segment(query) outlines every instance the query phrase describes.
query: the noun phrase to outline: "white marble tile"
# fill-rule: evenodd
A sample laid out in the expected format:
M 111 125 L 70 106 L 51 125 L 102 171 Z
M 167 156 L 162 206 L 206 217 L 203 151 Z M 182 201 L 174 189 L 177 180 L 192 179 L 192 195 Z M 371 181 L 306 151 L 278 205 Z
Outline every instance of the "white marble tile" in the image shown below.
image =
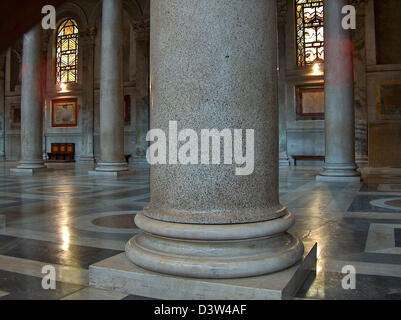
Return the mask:
M 367 241 L 366 240 L 365 252 L 379 253 L 394 254 L 401 254 L 401 247 L 395 247 L 395 240 L 394 229 L 401 229 L 401 224 L 371 224 L 369 230 Z

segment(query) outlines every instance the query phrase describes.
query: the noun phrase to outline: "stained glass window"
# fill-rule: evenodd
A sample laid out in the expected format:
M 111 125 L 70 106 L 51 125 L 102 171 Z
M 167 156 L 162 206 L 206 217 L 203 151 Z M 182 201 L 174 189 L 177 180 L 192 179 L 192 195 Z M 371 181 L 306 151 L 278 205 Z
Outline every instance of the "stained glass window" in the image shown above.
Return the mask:
M 57 51 L 56 56 L 57 62 L 56 75 L 57 83 L 77 83 L 78 63 L 78 34 L 79 32 L 77 24 L 74 19 L 66 19 L 60 26 L 57 33 Z
M 295 0 L 296 8 L 296 33 L 297 39 L 297 66 L 304 66 L 312 64 L 316 62 L 324 62 L 324 10 L 323 1 L 319 0 Z

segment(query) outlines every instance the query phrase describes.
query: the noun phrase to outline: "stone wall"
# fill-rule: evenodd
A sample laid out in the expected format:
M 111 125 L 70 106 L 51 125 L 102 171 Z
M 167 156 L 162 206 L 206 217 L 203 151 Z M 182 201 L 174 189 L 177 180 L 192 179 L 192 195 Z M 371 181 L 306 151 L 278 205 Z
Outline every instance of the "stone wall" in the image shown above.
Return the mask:
M 399 7 L 399 1 L 387 0 L 368 0 L 366 7 L 366 14 L 365 21 L 366 31 L 365 35 L 366 47 L 366 59 L 367 63 L 366 70 L 366 82 L 369 136 L 369 166 L 376 167 L 400 167 L 401 150 L 396 143 L 388 145 L 388 138 L 395 134 L 395 139 L 401 140 L 399 134 L 401 131 L 401 89 L 397 90 L 399 98 L 398 101 L 398 107 L 394 107 L 393 114 L 387 114 L 380 109 L 381 101 L 382 97 L 381 88 L 384 85 L 394 86 L 401 85 L 401 65 L 398 59 L 400 50 L 399 35 L 391 35 L 385 34 L 392 30 L 401 30 L 401 11 L 390 12 L 392 7 Z M 397 58 L 391 53 L 385 57 L 383 55 L 382 43 L 389 43 L 388 39 L 393 39 L 394 36 L 399 38 L 392 43 L 387 45 L 388 52 L 393 51 Z M 383 153 L 380 145 L 386 145 L 387 152 Z M 382 18 L 385 12 L 390 15 L 389 20 Z M 378 20 L 377 14 L 381 20 L 379 25 Z M 384 156 L 385 154 L 392 155 L 388 157 Z
M 56 30 L 42 30 L 42 50 L 45 75 L 45 81 L 43 93 L 44 118 L 43 135 L 43 151 L 44 155 L 51 150 L 51 143 L 75 143 L 76 161 L 93 161 L 98 154 L 99 136 L 99 98 L 100 68 L 101 16 L 101 0 L 79 0 L 72 2 L 66 2 L 57 9 L 57 27 L 65 18 L 73 18 L 77 21 L 79 29 L 79 75 L 77 84 L 69 85 L 65 92 L 61 92 L 60 87 L 56 85 L 55 70 Z M 146 146 L 146 136 L 148 120 L 148 82 L 149 50 L 143 49 L 149 42 L 149 28 L 146 29 L 146 24 L 149 20 L 149 1 L 124 0 L 124 46 L 123 50 L 124 72 L 124 95 L 129 96 L 130 108 L 128 113 L 130 117 L 125 125 L 125 154 L 131 154 L 134 158 L 138 153 L 138 146 Z M 0 148 L 0 158 L 5 154 L 5 159 L 14 161 L 20 158 L 20 131 L 18 127 L 10 128 L 10 107 L 20 104 L 20 86 L 21 40 L 5 52 L 6 63 L 4 71 L 0 62 L 0 85 L 3 76 L 5 80 L 5 93 L 0 92 L 0 114 L 1 118 L 0 135 L 1 139 Z M 78 125 L 73 128 L 53 128 L 51 120 L 51 109 L 52 101 L 61 98 L 78 98 Z M 144 25 L 145 28 L 138 29 L 138 25 Z M 144 152 L 140 151 L 140 157 L 144 157 Z

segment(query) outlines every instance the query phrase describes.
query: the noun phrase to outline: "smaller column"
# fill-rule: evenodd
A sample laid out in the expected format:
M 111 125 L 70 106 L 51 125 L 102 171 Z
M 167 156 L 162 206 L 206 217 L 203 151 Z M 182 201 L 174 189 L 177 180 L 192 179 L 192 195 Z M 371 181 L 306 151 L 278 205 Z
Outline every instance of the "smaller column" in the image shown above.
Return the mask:
M 123 10 L 122 7 L 122 0 L 103 0 L 102 19 L 101 70 L 100 105 L 100 160 L 97 164 L 95 171 L 90 171 L 88 175 L 113 176 L 132 174 L 124 157 L 124 121 L 123 98 L 123 63 L 122 56 L 123 52 L 122 37 L 123 30 L 122 19 Z
M 25 34 L 23 40 L 21 99 L 21 159 L 17 168 L 11 169 L 10 172 L 13 175 L 31 175 L 47 170 L 43 160 L 42 151 L 42 112 L 41 85 L 40 54 L 41 56 L 40 26 L 38 25 Z
M 93 96 L 94 88 L 94 61 L 95 39 L 97 31 L 95 27 L 91 27 L 81 34 L 80 42 L 83 52 L 83 90 L 82 94 L 83 100 L 81 111 L 82 115 L 81 148 L 81 153 L 79 158 L 79 162 L 93 164 L 94 162 L 94 94 Z
M 286 167 L 290 166 L 290 159 L 287 152 L 287 136 L 286 95 L 287 93 L 285 77 L 286 63 L 286 47 L 285 40 L 286 33 L 285 29 L 286 25 L 287 11 L 282 9 L 278 11 L 278 30 L 277 34 L 278 38 L 278 64 L 279 68 L 278 73 L 278 97 L 279 119 L 279 163 L 280 167 Z
M 135 75 L 136 83 L 135 110 L 136 147 L 136 151 L 133 157 L 133 163 L 136 168 L 149 169 L 149 164 L 146 158 L 146 152 L 148 145 L 146 138 L 149 128 L 149 105 L 150 101 L 149 96 L 149 61 L 150 22 L 149 18 L 143 18 L 145 19 L 133 23 L 134 33 L 135 31 L 136 69 Z
M 324 2 L 325 10 L 325 100 L 326 118 L 325 122 L 326 130 L 326 160 L 322 173 L 316 177 L 317 181 L 324 182 L 360 182 L 360 174 L 355 163 L 355 139 L 353 77 L 353 62 L 352 51 L 351 30 L 347 30 L 342 27 L 342 8 L 349 3 L 347 0 L 327 0 Z

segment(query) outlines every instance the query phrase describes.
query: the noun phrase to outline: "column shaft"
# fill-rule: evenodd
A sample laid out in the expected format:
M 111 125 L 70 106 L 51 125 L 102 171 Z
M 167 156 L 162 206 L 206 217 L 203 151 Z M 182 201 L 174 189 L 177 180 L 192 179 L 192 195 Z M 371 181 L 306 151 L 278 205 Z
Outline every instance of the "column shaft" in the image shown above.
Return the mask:
M 96 28 L 89 28 L 80 39 L 83 53 L 83 94 L 82 93 L 83 101 L 81 110 L 82 116 L 82 126 L 81 149 L 81 154 L 79 160 L 81 162 L 94 162 L 94 143 L 93 139 L 94 135 L 94 59 Z
M 347 30 L 342 27 L 342 8 L 349 3 L 347 0 L 330 1 L 325 0 L 325 98 L 326 152 L 326 162 L 323 168 L 323 172 L 317 178 L 318 181 L 336 182 L 345 181 L 360 181 L 359 174 L 356 170 L 357 168 L 355 162 L 355 135 L 354 112 L 353 75 L 353 62 L 352 53 L 351 30 Z
M 155 164 L 151 169 L 151 203 L 136 218 L 136 224 L 145 232 L 131 240 L 126 247 L 127 256 L 136 264 L 144 268 L 163 273 L 200 278 L 229 278 L 253 276 L 278 271 L 296 263 L 302 256 L 303 244 L 285 232 L 294 222 L 293 216 L 279 203 L 278 188 L 278 134 L 276 6 L 275 1 L 249 0 L 245 2 L 238 0 L 161 0 L 151 2 L 151 128 L 160 129 L 172 136 L 168 122 L 177 120 L 178 130 L 191 129 L 201 138 L 201 130 L 241 130 L 253 129 L 255 136 L 255 149 L 245 151 L 254 153 L 254 170 L 250 175 L 236 176 L 236 164 L 173 164 L 174 160 L 171 149 L 168 153 L 169 165 Z
M 100 100 L 100 161 L 96 170 L 109 172 L 118 171 L 124 171 L 128 170 L 127 164 L 124 158 L 124 142 L 123 87 L 122 32 L 123 34 L 122 21 L 122 0 L 103 0 L 102 23 L 101 58 L 101 77 Z
M 36 26 L 23 36 L 22 70 L 21 99 L 21 160 L 17 169 L 25 169 L 29 170 L 45 168 L 42 153 L 42 114 L 41 79 L 41 53 L 40 26 Z

